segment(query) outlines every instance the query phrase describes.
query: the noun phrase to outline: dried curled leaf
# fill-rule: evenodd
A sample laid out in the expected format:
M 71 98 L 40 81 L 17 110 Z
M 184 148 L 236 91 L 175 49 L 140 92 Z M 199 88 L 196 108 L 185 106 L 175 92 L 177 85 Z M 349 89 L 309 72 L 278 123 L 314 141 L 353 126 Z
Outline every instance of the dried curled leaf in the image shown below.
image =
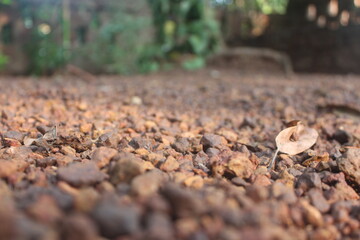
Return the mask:
M 295 155 L 300 153 L 308 149 L 316 143 L 318 137 L 318 133 L 315 129 L 304 126 L 301 122 L 298 122 L 296 126 L 289 127 L 281 131 L 277 136 L 275 140 L 277 147 L 279 151 L 291 155 Z
M 312 163 L 327 162 L 329 161 L 329 154 L 330 153 L 326 152 L 325 153 L 321 155 L 317 155 L 313 156 L 310 158 L 306 160 L 301 164 L 305 166 L 310 166 Z

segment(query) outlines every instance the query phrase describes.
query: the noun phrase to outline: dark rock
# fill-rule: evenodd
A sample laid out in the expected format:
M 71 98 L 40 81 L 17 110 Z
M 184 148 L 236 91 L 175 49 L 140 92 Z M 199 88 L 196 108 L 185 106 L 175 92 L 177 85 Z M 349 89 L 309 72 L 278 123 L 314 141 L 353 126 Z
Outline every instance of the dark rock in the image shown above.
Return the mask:
M 175 216 L 180 217 L 186 217 L 195 216 L 202 212 L 203 212 L 204 208 L 198 196 L 195 192 L 180 187 L 180 186 L 173 184 L 167 184 L 161 191 L 162 195 L 168 200 L 172 208 L 171 208 Z
M 43 194 L 34 202 L 26 209 L 27 214 L 33 219 L 34 219 L 38 222 L 45 224 L 54 225 L 60 220 L 62 216 L 62 212 L 59 208 L 55 200 L 52 196 L 44 194 Z
M 72 207 L 73 203 L 73 197 L 58 188 L 54 187 L 48 187 L 30 186 L 30 187 L 24 190 L 20 191 L 15 194 L 15 197 L 18 207 L 22 208 L 26 208 L 30 205 L 35 202 L 43 195 L 51 195 L 54 199 L 59 207 L 63 209 L 64 210 L 68 210 Z
M 51 127 L 50 127 L 43 125 L 38 125 L 40 126 L 36 126 L 36 129 L 43 135 L 51 130 Z
M 71 164 L 65 167 L 62 167 L 58 169 L 58 175 L 59 179 L 63 180 L 75 186 L 91 185 L 102 181 L 106 178 L 107 175 L 100 171 L 96 164 L 93 162 L 87 162 L 85 163 L 77 163 Z
M 155 212 L 149 214 L 146 219 L 146 230 L 145 234 L 146 234 L 145 238 L 151 240 L 169 240 L 174 239 L 174 231 L 173 226 L 171 220 L 167 214 Z
M 196 153 L 198 154 L 194 157 L 193 162 L 194 167 L 200 169 L 206 173 L 210 171 L 208 167 L 209 163 L 209 157 L 202 151 L 198 153 Z
M 323 182 L 330 185 L 336 185 L 338 183 L 346 183 L 345 178 L 345 176 L 343 172 L 337 173 L 333 173 L 326 171 L 325 171 L 321 173 L 322 182 Z
M 17 131 L 7 131 L 9 132 L 5 132 L 3 135 L 4 138 L 7 138 L 16 140 L 20 142 L 22 142 L 25 136 L 25 134 Z
M 15 220 L 16 213 L 14 208 L 11 204 L 6 201 L 1 201 L 0 210 L 0 223 L 1 221 L 0 228 L 0 239 L 15 239 L 16 234 L 18 229 L 17 228 L 15 224 L 16 218 Z M 2 199 L 0 199 L 0 200 L 4 200 Z
M 115 165 L 110 169 L 110 179 L 113 184 L 117 184 L 123 182 L 130 183 L 132 179 L 138 175 L 143 173 L 145 172 L 145 168 L 143 164 L 143 161 L 135 155 L 131 153 L 121 153 L 114 158 L 114 161 L 116 161 Z
M 246 182 L 243 178 L 237 177 L 233 177 L 235 178 L 232 178 L 231 182 L 236 185 L 238 186 L 242 186 L 245 187 L 250 185 L 250 184 Z
M 333 133 L 332 138 L 339 142 L 340 144 L 344 144 L 349 142 L 351 138 L 350 134 L 347 132 L 343 130 L 338 129 Z
M 186 138 L 180 137 L 182 138 L 177 138 L 174 144 L 172 144 L 172 146 L 177 152 L 184 153 L 190 150 L 191 145 L 190 144 L 189 140 Z
M 221 151 L 215 148 L 208 148 L 206 151 L 206 153 L 208 156 L 210 158 L 219 154 L 220 152 Z
M 99 239 L 98 234 L 98 230 L 96 226 L 92 220 L 84 215 L 78 214 L 74 214 L 65 218 L 62 222 L 61 227 L 63 235 L 62 239 L 67 240 L 77 240 L 82 239 L 91 240 L 95 240 Z
M 222 137 L 218 135 L 206 133 L 202 138 L 200 142 L 203 146 L 204 150 L 207 150 L 209 148 L 213 148 L 218 147 L 223 144 L 225 139 Z
M 152 142 L 151 140 L 140 137 L 136 137 L 132 139 L 129 143 L 129 145 L 136 149 L 141 148 L 143 148 L 149 151 L 150 151 L 152 146 Z
M 308 193 L 309 196 L 312 204 L 314 206 L 322 213 L 325 213 L 330 209 L 330 205 L 325 198 L 321 190 L 316 188 L 312 188 Z
M 57 158 L 53 157 L 45 157 L 47 158 L 40 159 L 36 159 L 36 166 L 45 168 L 45 167 L 49 166 L 53 166 L 56 165 L 57 161 Z
M 45 226 L 38 223 L 22 215 L 18 215 L 16 219 L 17 234 L 17 238 L 12 238 L 15 239 L 49 239 L 50 236 L 54 234 L 54 233 L 49 232 L 49 228 L 46 228 Z
M 301 189 L 304 191 L 306 191 L 312 188 L 317 188 L 321 189 L 321 180 L 319 174 L 314 172 L 315 173 L 305 173 L 300 176 L 297 180 L 296 185 L 296 187 Z
M 96 143 L 97 147 L 101 147 L 102 146 L 116 148 L 118 145 L 120 141 L 120 138 L 118 134 L 114 132 L 108 132 L 103 134 L 98 138 L 98 139 Z
M 115 201 L 103 200 L 96 206 L 92 213 L 93 218 L 98 225 L 101 235 L 108 238 L 114 238 L 123 235 L 130 235 L 135 233 L 140 229 L 139 222 L 139 214 L 136 208 L 131 206 L 119 205 Z

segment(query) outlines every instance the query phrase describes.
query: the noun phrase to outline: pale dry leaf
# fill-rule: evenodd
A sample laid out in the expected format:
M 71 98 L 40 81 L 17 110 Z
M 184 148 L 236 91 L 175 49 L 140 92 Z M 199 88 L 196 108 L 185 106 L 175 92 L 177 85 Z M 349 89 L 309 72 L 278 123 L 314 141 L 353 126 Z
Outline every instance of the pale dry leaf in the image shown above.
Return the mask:
M 25 146 L 29 146 L 33 144 L 37 139 L 28 137 L 29 136 L 25 136 L 23 140 Z
M 275 140 L 276 141 L 276 145 L 279 151 L 291 155 L 295 155 L 300 153 L 308 149 L 316 143 L 318 137 L 318 133 L 315 129 L 304 126 L 301 122 L 298 122 L 296 126 L 289 127 L 281 131 L 277 136 Z

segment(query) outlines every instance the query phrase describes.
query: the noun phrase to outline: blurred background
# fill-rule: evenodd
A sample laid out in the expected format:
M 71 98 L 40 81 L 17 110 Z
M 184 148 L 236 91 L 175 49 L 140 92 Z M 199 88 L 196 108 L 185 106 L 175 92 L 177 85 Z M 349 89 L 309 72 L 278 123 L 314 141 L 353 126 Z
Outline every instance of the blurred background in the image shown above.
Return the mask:
M 189 70 L 196 70 L 215 63 L 238 68 L 246 68 L 246 64 L 241 61 L 241 52 L 235 58 L 222 54 L 227 50 L 250 47 L 260 54 L 266 49 L 273 49 L 289 57 L 295 72 L 338 73 L 360 73 L 360 0 L 130 0 L 0 0 L 0 67 L 2 73 L 20 75 L 47 75 L 56 73 L 69 66 L 94 74 L 120 74 L 124 75 L 162 71 L 178 68 Z

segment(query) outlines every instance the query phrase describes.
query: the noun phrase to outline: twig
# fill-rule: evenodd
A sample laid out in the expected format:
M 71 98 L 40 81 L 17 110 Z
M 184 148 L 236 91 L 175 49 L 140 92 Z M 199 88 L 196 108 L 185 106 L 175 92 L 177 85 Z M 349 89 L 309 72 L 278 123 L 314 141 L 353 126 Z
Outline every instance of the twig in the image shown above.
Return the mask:
M 271 170 L 272 169 L 276 159 L 277 155 L 279 151 L 279 149 L 277 149 L 274 155 L 274 156 L 271 161 L 268 167 L 268 170 Z

